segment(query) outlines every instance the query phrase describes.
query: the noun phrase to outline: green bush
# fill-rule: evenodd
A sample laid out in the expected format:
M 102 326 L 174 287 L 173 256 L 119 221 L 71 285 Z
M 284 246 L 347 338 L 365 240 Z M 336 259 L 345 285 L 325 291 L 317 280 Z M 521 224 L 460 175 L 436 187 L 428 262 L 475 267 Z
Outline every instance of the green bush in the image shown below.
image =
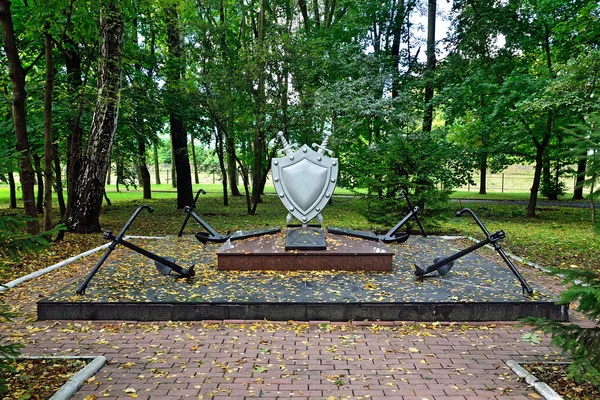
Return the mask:
M 551 344 L 559 346 L 563 352 L 571 354 L 572 362 L 567 369 L 568 375 L 578 381 L 587 381 L 600 387 L 600 328 L 598 324 L 600 317 L 600 273 L 596 271 L 573 269 L 553 270 L 553 274 L 561 274 L 564 278 L 564 283 L 568 283 L 569 287 L 560 295 L 560 302 L 565 304 L 577 301 L 577 309 L 597 324 L 593 327 L 582 327 L 576 324 L 568 324 L 551 321 L 546 319 L 528 318 L 523 322 L 534 325 L 552 336 Z
M 38 235 L 32 236 L 26 233 L 26 227 L 27 217 L 17 216 L 2 215 L 0 218 L 0 282 L 4 280 L 2 273 L 6 267 L 1 262 L 2 258 L 6 257 L 17 261 L 23 254 L 38 251 L 48 246 L 48 242 L 47 238 L 55 232 L 45 232 Z M 18 343 L 11 343 L 7 344 L 0 344 L 0 394 L 5 393 L 8 389 L 4 377 L 5 373 L 12 371 L 11 363 L 12 359 L 20 354 L 19 350 L 22 346 Z M 15 315 L 9 311 L 8 307 L 0 298 L 0 324 L 5 324 L 11 320 Z
M 9 344 L 0 345 L 0 394 L 5 394 L 8 390 L 5 379 L 5 372 L 12 372 L 13 370 L 11 364 L 12 360 L 20 354 L 21 343 L 11 343 Z M 14 314 L 10 313 L 6 304 L 0 299 L 0 323 L 5 324 L 10 321 Z
M 471 181 L 470 173 L 472 166 L 461 148 L 447 141 L 443 132 L 416 132 L 409 135 L 397 134 L 388 136 L 382 142 L 366 147 L 358 147 L 345 162 L 345 170 L 340 181 L 345 187 L 367 189 L 366 199 L 367 206 L 365 215 L 372 221 L 387 225 L 396 223 L 406 214 L 407 208 L 403 196 L 399 193 L 403 190 L 408 193 L 413 205 L 421 207 L 420 215 L 428 216 L 424 220 L 427 224 L 435 226 L 436 219 L 441 217 L 448 208 L 449 193 L 451 189 Z

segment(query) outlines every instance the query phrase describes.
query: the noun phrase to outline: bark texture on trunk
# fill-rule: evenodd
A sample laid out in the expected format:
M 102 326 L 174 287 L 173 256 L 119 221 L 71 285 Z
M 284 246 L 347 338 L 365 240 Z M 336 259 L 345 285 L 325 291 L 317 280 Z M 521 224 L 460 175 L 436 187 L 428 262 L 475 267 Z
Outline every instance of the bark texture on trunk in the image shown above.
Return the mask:
M 152 199 L 151 193 L 151 189 L 150 174 L 146 164 L 146 146 L 143 140 L 141 138 L 138 142 L 138 148 L 140 160 L 139 163 L 140 175 L 142 183 L 143 191 L 143 199 Z
M 485 153 L 481 155 L 480 166 L 480 177 L 479 194 L 487 194 L 486 185 L 487 187 L 487 153 L 486 155 Z
M 576 182 L 574 190 L 573 200 L 584 200 L 583 191 L 583 183 L 585 179 L 585 174 L 587 163 L 587 154 L 585 154 L 579 158 L 577 166 L 577 171 Z
M 64 198 L 63 192 L 62 171 L 60 161 L 58 148 L 58 144 L 53 144 L 53 153 L 54 173 L 55 177 L 54 179 L 55 185 L 55 190 L 57 197 L 60 213 L 60 217 L 62 222 L 66 212 L 66 204 Z
M 98 96 L 95 106 L 88 142 L 82 161 L 82 167 L 79 180 L 75 184 L 72 208 L 68 221 L 69 230 L 80 233 L 100 232 L 100 226 L 99 219 L 106 176 L 109 166 L 110 154 L 117 125 L 120 96 L 124 22 L 122 12 L 116 0 L 111 0 L 106 6 L 101 9 L 100 19 L 101 31 L 101 39 L 100 56 L 98 70 Z
M 427 37 L 427 55 L 426 70 L 425 74 L 426 78 L 425 99 L 424 98 L 425 108 L 423 122 L 423 132 L 429 132 L 432 130 L 433 112 L 433 105 L 431 102 L 434 94 L 433 85 L 433 72 L 435 69 L 436 62 L 435 51 L 435 34 L 436 12 L 436 0 L 428 0 L 428 14 Z
M 261 201 L 261 196 L 264 185 L 262 185 L 263 179 L 263 159 L 265 155 L 265 82 L 265 74 L 266 62 L 261 56 L 261 60 L 258 65 L 258 87 L 255 97 L 256 105 L 255 136 L 253 142 L 254 159 L 253 160 L 251 173 L 252 179 L 252 206 L 251 214 L 255 214 L 257 206 Z M 260 6 L 258 26 L 258 47 L 259 51 L 263 51 L 265 35 L 265 0 L 260 0 Z
M 25 103 L 26 99 L 25 82 L 25 73 L 21 63 L 16 43 L 12 18 L 10 7 L 10 1 L 6 0 L 0 0 L 0 24 L 2 31 L 5 53 L 7 57 L 13 96 L 12 105 L 13 120 L 15 129 L 16 145 L 23 200 L 25 212 L 32 219 L 26 223 L 29 234 L 35 234 L 39 233 L 39 224 L 37 218 L 38 213 L 36 208 L 34 192 L 34 173 L 31 160 L 30 149 L 26 125 L 26 116 Z
M 9 208 L 12 209 L 16 209 L 17 207 L 16 192 L 16 186 L 13 172 L 12 171 L 8 173 L 8 178 L 10 195 L 10 201 Z
M 195 184 L 199 185 L 199 179 L 198 164 L 195 146 L 194 143 L 194 139 L 192 136 L 191 140 L 191 144 L 192 156 L 194 172 L 194 180 Z
M 399 94 L 400 78 L 399 69 L 398 69 L 400 61 L 400 46 L 404 29 L 405 5 L 403 0 L 399 0 L 395 12 L 396 13 L 393 22 L 393 36 L 391 50 L 392 64 L 394 68 L 392 86 L 392 98 L 397 98 Z
M 158 146 L 155 142 L 153 145 L 153 157 L 154 161 L 155 177 L 155 182 L 157 185 L 161 184 L 160 175 L 160 168 L 158 158 Z
M 79 174 L 81 170 L 81 164 L 83 140 L 83 130 L 80 123 L 81 116 L 83 109 L 82 99 L 80 99 L 77 108 L 68 125 L 69 132 L 67 154 L 67 198 L 66 210 L 63 216 L 63 221 L 67 221 L 72 207 L 72 202 L 75 197 L 73 193 L 76 183 L 79 179 Z M 63 54 L 64 56 L 67 73 L 67 80 L 69 84 L 69 91 L 72 96 L 79 98 L 79 91 L 83 85 L 81 65 L 82 60 L 80 54 L 75 50 L 65 50 Z M 77 49 L 77 47 L 73 42 L 69 48 Z
M 37 185 L 36 208 L 39 215 L 44 213 L 43 203 L 44 195 L 44 182 L 42 166 L 41 164 L 42 156 L 39 156 L 35 151 L 32 155 L 35 176 L 35 180 Z
M 51 36 L 46 32 L 45 39 L 46 75 L 44 109 L 44 168 L 43 172 L 44 176 L 44 202 L 43 206 L 44 212 L 44 218 L 43 229 L 47 231 L 53 228 L 52 217 L 52 189 L 53 173 L 52 175 L 53 151 L 52 122 L 52 99 L 53 89 L 54 69 L 52 53 L 53 47 Z
M 536 147 L 536 153 L 534 177 L 527 209 L 527 216 L 531 217 L 535 217 L 536 213 L 536 208 L 538 196 L 538 192 L 541 184 L 544 154 L 550 140 L 553 123 L 553 115 L 552 111 L 548 111 L 547 118 L 545 135 L 540 143 L 534 136 L 534 143 Z
M 227 175 L 232 196 L 242 196 L 242 195 L 238 187 L 238 174 L 236 162 L 235 142 L 232 136 L 232 132 L 227 131 L 226 134 L 225 144 L 227 155 Z

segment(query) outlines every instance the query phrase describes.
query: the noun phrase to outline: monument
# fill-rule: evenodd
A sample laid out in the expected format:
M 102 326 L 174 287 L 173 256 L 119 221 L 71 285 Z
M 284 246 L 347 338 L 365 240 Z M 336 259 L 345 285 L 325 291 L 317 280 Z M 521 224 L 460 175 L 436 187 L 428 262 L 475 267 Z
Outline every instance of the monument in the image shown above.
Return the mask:
M 222 270 L 309 270 L 392 271 L 392 267 L 394 252 L 382 241 L 370 241 L 342 231 L 334 233 L 326 231 L 321 225 L 323 221 L 322 211 L 331 199 L 338 180 L 339 164 L 338 159 L 330 157 L 333 152 L 327 148 L 331 133 L 327 133 L 321 144 L 312 143 L 314 150 L 305 144 L 296 149 L 287 141 L 282 132 L 278 132 L 278 136 L 283 146 L 282 157 L 272 159 L 272 178 L 276 193 L 287 211 L 285 237 L 274 235 L 253 238 L 237 242 L 233 245 L 225 245 L 217 252 L 218 268 Z

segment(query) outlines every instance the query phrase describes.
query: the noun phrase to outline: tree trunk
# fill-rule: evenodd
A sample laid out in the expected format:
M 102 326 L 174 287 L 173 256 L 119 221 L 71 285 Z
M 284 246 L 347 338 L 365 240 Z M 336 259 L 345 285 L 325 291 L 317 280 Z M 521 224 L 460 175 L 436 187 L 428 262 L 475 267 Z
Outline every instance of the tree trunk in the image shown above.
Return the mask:
M 487 153 L 483 153 L 481 156 L 480 165 L 480 181 L 479 194 L 483 195 L 487 194 L 486 188 L 487 184 Z
M 109 167 L 107 171 L 106 185 L 111 185 L 111 161 L 109 158 Z M 118 177 L 117 178 L 118 180 Z
M 585 175 L 587 163 L 587 152 L 579 158 L 577 166 L 577 170 L 576 181 L 574 191 L 573 200 L 584 200 L 583 191 L 583 183 L 585 179 Z
M 194 170 L 194 181 L 198 186 L 199 182 L 198 165 L 196 152 L 195 148 L 194 139 L 195 138 L 191 137 L 191 145 L 190 145 L 192 152 L 192 158 Z
M 32 157 L 34 162 L 35 180 L 37 184 L 37 195 L 35 199 L 36 201 L 36 207 L 38 214 L 44 214 L 43 200 L 44 202 L 44 183 L 43 172 L 41 164 L 42 157 L 33 152 Z
M 52 124 L 52 99 L 53 89 L 54 69 L 52 52 L 53 48 L 53 44 L 50 35 L 46 32 L 45 39 L 46 75 L 44 109 L 44 183 L 45 190 L 44 193 L 44 202 L 43 207 L 44 217 L 43 230 L 47 231 L 51 230 L 53 226 L 52 217 L 52 177 L 53 147 Z
M 62 219 L 65 215 L 66 211 L 66 204 L 64 199 L 63 188 L 62 175 L 62 171 L 59 157 L 58 144 L 53 144 L 53 154 L 54 172 L 55 176 L 54 180 L 55 184 L 55 189 L 59 206 L 60 214 L 60 219 L 64 222 Z
M 171 172 L 170 170 L 171 178 L 171 184 L 173 188 L 177 188 L 177 176 L 175 164 L 175 157 L 173 141 L 171 140 L 170 139 L 171 161 Z
M 224 177 L 227 177 L 232 196 L 241 196 L 237 183 L 237 173 L 234 134 L 235 129 L 233 108 L 228 98 L 227 110 L 225 112 L 226 128 L 220 132 L 221 138 L 225 143 L 220 148 L 221 153 L 218 160 L 226 159 L 226 168 Z M 225 7 L 222 0 L 221 0 L 219 6 L 220 21 L 222 30 L 220 44 L 222 57 L 225 63 L 225 67 L 228 75 L 233 75 L 229 54 L 226 32 L 226 28 Z M 226 88 L 228 93 L 232 93 L 231 80 L 227 78 L 226 83 Z M 223 152 L 226 151 L 226 158 Z
M 541 182 L 542 182 L 542 186 L 546 188 L 546 194 L 549 200 L 552 195 L 551 177 L 550 156 L 547 151 L 545 151 L 543 157 L 542 173 L 542 177 Z
M 167 72 L 167 86 L 171 91 L 170 96 L 171 104 L 169 105 L 171 136 L 174 160 L 173 164 L 176 171 L 177 199 L 177 208 L 181 209 L 192 204 L 193 200 L 193 195 L 190 164 L 187 146 L 187 135 L 184 122 L 175 105 L 176 99 L 181 93 L 182 67 L 182 58 L 183 52 L 181 36 L 179 26 L 178 12 L 175 6 L 169 6 L 165 11 L 166 15 L 167 33 L 167 40 L 170 65 Z
M 392 98 L 397 98 L 399 93 L 400 79 L 399 71 L 398 69 L 400 61 L 400 46 L 402 38 L 405 9 L 404 0 L 399 0 L 395 12 L 395 17 L 393 21 L 393 27 L 392 34 L 393 36 L 391 50 L 392 64 L 393 68 L 392 75 Z
M 16 209 L 17 207 L 16 190 L 16 186 L 13 172 L 9 170 L 8 174 L 9 190 L 10 201 L 9 208 L 12 209 Z
M 157 143 L 153 143 L 153 156 L 154 160 L 155 176 L 155 181 L 157 185 L 161 184 L 160 175 L 160 171 L 158 157 L 158 147 Z
M 80 123 L 81 117 L 83 110 L 83 98 L 81 98 L 79 91 L 83 84 L 82 78 L 81 61 L 81 56 L 77 51 L 77 45 L 73 43 L 69 43 L 69 50 L 63 51 L 67 73 L 67 80 L 69 84 L 70 95 L 79 99 L 75 113 L 69 122 L 68 126 L 69 132 L 66 163 L 67 165 L 67 205 L 65 214 L 63 216 L 63 221 L 67 221 L 72 207 L 72 202 L 75 197 L 73 194 L 74 187 L 79 180 L 79 174 L 81 170 L 81 162 L 83 142 L 83 130 Z
M 220 170 L 222 175 L 222 179 L 223 199 L 224 197 L 223 205 L 228 207 L 228 195 L 227 178 L 227 174 L 225 161 L 225 157 L 223 138 L 224 135 L 222 131 L 217 128 L 215 131 L 216 137 L 216 152 L 218 157 Z
M 116 192 L 120 192 L 119 184 L 124 174 L 123 171 L 124 170 L 123 159 L 122 155 L 118 155 L 117 158 L 115 165 L 115 175 L 116 173 L 115 182 L 115 188 Z
M 527 216 L 531 217 L 535 217 L 536 213 L 535 212 L 537 203 L 538 193 L 541 181 L 543 162 L 543 158 L 545 151 L 550 139 L 553 121 L 553 115 L 552 111 L 548 111 L 546 129 L 542 142 L 538 142 L 535 138 L 533 138 L 536 149 L 534 180 L 531 188 L 529 201 L 527 209 Z
M 0 0 L 0 24 L 2 31 L 5 52 L 7 59 L 13 94 L 12 109 L 16 140 L 16 148 L 20 173 L 20 180 L 25 212 L 31 219 L 27 223 L 27 229 L 29 233 L 34 235 L 39 233 L 39 224 L 37 218 L 37 211 L 34 196 L 34 173 L 31 162 L 31 156 L 26 124 L 26 114 L 25 103 L 26 99 L 25 82 L 25 74 L 20 59 L 15 40 L 15 36 L 9 0 Z
M 238 179 L 238 173 L 236 163 L 236 157 L 235 144 L 232 132 L 229 131 L 225 133 L 225 146 L 227 154 L 227 174 L 229 181 L 229 185 L 231 192 L 232 196 L 240 196 L 242 195 L 238 187 L 237 181 Z
M 70 230 L 79 233 L 99 232 L 101 227 L 99 220 L 106 177 L 114 136 L 117 126 L 120 96 L 120 90 L 124 26 L 123 13 L 118 4 L 117 0 L 109 0 L 107 5 L 101 8 L 100 16 L 101 38 L 100 56 L 98 66 L 98 96 L 95 106 L 90 133 L 83 160 L 80 178 L 76 184 L 74 194 L 73 206 L 67 222 Z
M 143 199 L 152 199 L 151 193 L 151 189 L 150 174 L 146 164 L 146 146 L 144 141 L 140 139 L 138 142 L 138 148 L 140 161 L 139 162 L 140 177 L 141 179 L 143 190 Z
M 256 108 L 255 135 L 253 143 L 254 157 L 252 167 L 252 201 L 253 205 L 251 214 L 254 214 L 258 204 L 261 202 L 261 196 L 262 192 L 261 183 L 263 179 L 263 161 L 265 149 L 265 74 L 266 62 L 262 56 L 258 64 L 258 86 L 256 96 Z M 265 0 L 260 0 L 260 5 L 258 31 L 258 50 L 261 54 L 264 48 L 265 28 Z
M 433 105 L 431 102 L 434 93 L 433 86 L 433 73 L 435 69 L 436 62 L 435 51 L 435 34 L 436 12 L 436 0 L 428 0 L 428 14 L 427 37 L 427 58 L 425 75 L 426 83 L 424 104 L 425 102 L 425 108 L 423 122 L 423 132 L 431 132 L 432 128 L 433 114 Z

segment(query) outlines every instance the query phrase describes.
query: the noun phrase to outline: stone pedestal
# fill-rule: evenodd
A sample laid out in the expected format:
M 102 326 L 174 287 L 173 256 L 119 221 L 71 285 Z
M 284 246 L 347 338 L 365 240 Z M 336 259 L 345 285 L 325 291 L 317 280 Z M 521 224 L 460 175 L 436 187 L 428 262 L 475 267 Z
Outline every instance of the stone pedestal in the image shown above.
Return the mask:
M 279 234 L 249 239 L 233 243 L 233 248 L 218 250 L 217 255 L 219 270 L 274 270 L 285 271 L 308 270 L 334 270 L 391 272 L 394 253 L 387 245 L 378 242 L 368 241 L 340 235 L 327 234 L 327 250 L 285 250 L 285 238 L 284 234 Z
M 325 232 L 322 228 L 310 227 L 297 227 L 293 228 L 288 228 L 286 237 L 285 250 L 326 250 Z

